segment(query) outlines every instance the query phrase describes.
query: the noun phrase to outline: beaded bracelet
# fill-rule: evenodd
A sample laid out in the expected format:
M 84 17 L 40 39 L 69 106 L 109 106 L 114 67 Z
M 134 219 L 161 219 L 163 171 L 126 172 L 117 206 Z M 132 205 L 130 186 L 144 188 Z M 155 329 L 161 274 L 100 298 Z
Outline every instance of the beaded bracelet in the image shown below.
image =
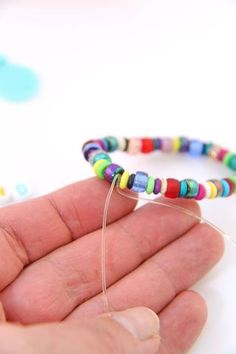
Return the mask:
M 164 152 L 187 152 L 193 156 L 205 155 L 222 162 L 232 170 L 236 172 L 236 155 L 228 150 L 211 143 L 204 143 L 198 140 L 190 140 L 184 137 L 176 138 L 118 138 L 110 136 L 101 139 L 88 141 L 83 145 L 82 150 L 84 157 L 93 167 L 95 174 L 101 179 L 105 179 L 111 183 L 114 177 L 118 174 L 120 178 L 118 182 L 120 188 L 123 189 L 127 188 L 136 192 L 142 192 L 158 194 L 159 193 L 169 198 L 187 198 L 199 200 L 206 198 L 227 197 L 236 192 L 236 175 L 221 179 L 213 179 L 200 183 L 193 179 L 185 179 L 180 181 L 174 178 L 155 178 L 149 175 L 145 172 L 139 171 L 130 174 L 119 165 L 113 163 L 108 153 L 118 150 L 127 152 L 131 154 L 141 153 L 149 153 L 155 150 L 160 150 Z

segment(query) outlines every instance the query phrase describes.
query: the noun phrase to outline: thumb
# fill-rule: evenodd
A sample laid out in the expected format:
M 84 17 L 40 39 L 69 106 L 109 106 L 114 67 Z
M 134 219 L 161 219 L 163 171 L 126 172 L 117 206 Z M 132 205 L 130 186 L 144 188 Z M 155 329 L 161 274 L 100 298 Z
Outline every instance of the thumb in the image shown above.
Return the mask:
M 0 326 L 0 352 L 3 353 L 5 348 L 7 353 L 28 354 L 62 354 L 66 353 L 75 354 L 139 354 L 156 354 L 158 350 L 160 342 L 159 331 L 159 321 L 157 315 L 149 309 L 144 307 L 139 307 L 120 312 L 113 312 L 109 314 L 104 314 L 94 318 L 77 321 L 67 321 L 59 323 L 44 324 L 24 327 L 22 326 L 5 325 Z

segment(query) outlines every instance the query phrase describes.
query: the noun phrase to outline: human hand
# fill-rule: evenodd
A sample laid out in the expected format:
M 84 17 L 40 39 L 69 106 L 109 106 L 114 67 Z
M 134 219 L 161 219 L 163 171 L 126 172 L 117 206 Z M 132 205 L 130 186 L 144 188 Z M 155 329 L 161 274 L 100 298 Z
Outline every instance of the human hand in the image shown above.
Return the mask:
M 146 341 L 135 339 L 110 316 L 95 317 L 103 312 L 100 273 L 100 252 L 101 224 L 104 202 L 110 185 L 94 177 L 68 186 L 44 196 L 0 209 L 0 298 L 5 310 L 8 323 L 3 322 L 0 327 L 0 353 L 17 353 L 21 354 L 44 353 L 58 354 L 65 353 L 115 353 L 156 353 L 160 340 L 158 335 Z M 107 234 L 107 263 L 108 293 L 113 309 L 118 311 L 137 306 L 147 306 L 159 315 L 161 344 L 158 354 L 182 354 L 187 351 L 198 336 L 206 319 L 206 305 L 199 295 L 187 289 L 204 275 L 220 258 L 223 252 L 223 241 L 218 233 L 206 225 L 197 223 L 196 219 L 169 208 L 148 204 L 134 211 L 135 202 L 120 195 L 114 190 L 109 211 Z M 143 312 L 138 317 L 143 319 L 144 328 L 141 334 L 144 338 L 149 329 L 157 332 L 157 318 L 149 309 L 141 308 L 134 310 L 128 310 L 128 316 L 135 316 L 131 313 Z M 189 200 L 178 200 L 177 203 L 199 213 L 198 204 Z M 29 325 L 38 325 L 24 327 L 9 323 L 14 321 Z M 151 325 L 146 322 L 150 317 Z M 122 314 L 113 315 L 120 318 Z

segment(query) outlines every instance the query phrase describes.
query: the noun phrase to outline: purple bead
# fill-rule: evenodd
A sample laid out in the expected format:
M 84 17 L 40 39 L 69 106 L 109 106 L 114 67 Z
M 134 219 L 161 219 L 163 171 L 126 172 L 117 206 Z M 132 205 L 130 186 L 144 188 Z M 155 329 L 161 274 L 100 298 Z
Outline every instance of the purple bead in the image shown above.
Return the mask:
M 154 190 L 154 194 L 156 194 L 160 193 L 161 189 L 161 180 L 158 178 L 156 178 L 155 181 Z
M 89 143 L 85 145 L 83 149 L 83 153 L 86 160 L 88 160 L 90 152 L 96 150 L 100 150 L 101 148 L 101 146 L 95 143 Z
M 112 182 L 113 179 L 116 174 L 122 174 L 124 171 L 124 169 L 120 166 L 116 164 L 112 163 L 105 169 L 104 176 L 107 181 Z
M 181 146 L 179 151 L 182 152 L 187 152 L 189 149 L 189 145 L 190 143 L 188 139 L 184 137 L 182 137 L 180 138 Z

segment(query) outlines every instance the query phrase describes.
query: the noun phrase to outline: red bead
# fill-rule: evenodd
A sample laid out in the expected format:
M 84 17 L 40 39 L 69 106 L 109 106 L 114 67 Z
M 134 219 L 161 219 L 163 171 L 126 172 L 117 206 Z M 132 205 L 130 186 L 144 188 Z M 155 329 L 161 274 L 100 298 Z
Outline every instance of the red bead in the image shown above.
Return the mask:
M 142 153 L 148 153 L 153 151 L 154 149 L 154 140 L 149 138 L 143 138 L 142 140 L 141 138 L 142 144 L 141 149 Z
M 166 197 L 171 198 L 177 198 L 179 196 L 180 190 L 180 183 L 177 179 L 169 178 L 167 180 L 167 189 L 165 195 Z
M 228 178 L 224 178 L 225 182 L 226 180 L 227 182 L 228 183 L 230 188 L 230 192 L 229 195 L 232 195 L 234 192 L 235 186 L 232 180 Z

